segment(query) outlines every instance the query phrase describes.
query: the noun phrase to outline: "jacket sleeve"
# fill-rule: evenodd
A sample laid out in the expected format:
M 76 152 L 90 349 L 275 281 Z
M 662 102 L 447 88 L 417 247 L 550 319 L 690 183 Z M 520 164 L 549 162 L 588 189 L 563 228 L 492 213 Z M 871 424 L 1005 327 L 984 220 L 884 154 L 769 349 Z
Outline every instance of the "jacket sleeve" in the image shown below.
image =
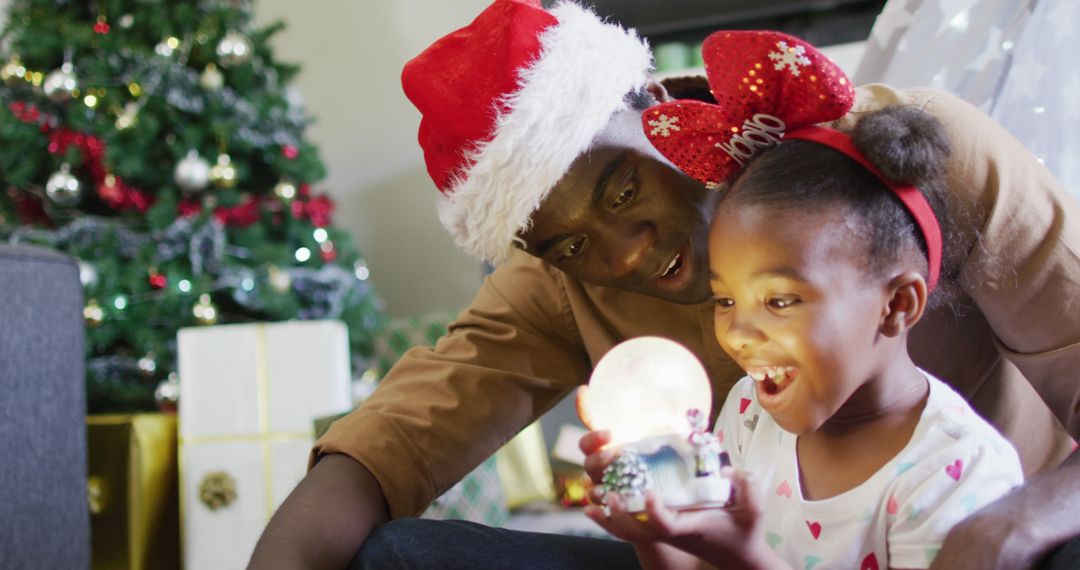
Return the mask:
M 344 453 L 364 465 L 379 482 L 393 517 L 416 516 L 434 499 L 587 378 L 590 365 L 565 297 L 561 273 L 520 252 L 486 279 L 477 296 L 433 348 L 420 347 L 409 350 L 389 372 L 371 397 L 357 410 L 333 424 L 330 430 L 317 442 L 312 455 L 312 463 L 325 453 Z
M 965 293 L 973 299 L 993 329 L 1000 352 L 1018 367 L 1073 438 L 1080 437 L 1080 318 L 1076 317 L 1080 304 L 1080 207 L 1031 152 L 989 117 L 971 105 L 945 92 L 927 92 L 924 108 L 943 122 L 952 141 L 952 155 L 946 172 L 951 195 L 957 198 L 957 213 L 968 233 L 962 237 L 972 244 L 959 278 Z

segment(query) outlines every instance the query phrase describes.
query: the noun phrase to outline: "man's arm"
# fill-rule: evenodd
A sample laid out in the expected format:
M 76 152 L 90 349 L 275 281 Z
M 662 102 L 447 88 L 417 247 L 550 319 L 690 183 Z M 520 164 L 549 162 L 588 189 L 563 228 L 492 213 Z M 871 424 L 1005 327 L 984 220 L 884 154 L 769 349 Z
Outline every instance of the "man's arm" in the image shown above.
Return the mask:
M 954 144 L 949 174 L 950 192 L 962 201 L 968 215 L 980 221 L 981 244 L 968 256 L 960 281 L 992 327 L 1000 353 L 1016 365 L 1073 438 L 1080 436 L 1080 343 L 1080 322 L 1070 317 L 1080 271 L 1080 209 L 1035 157 L 986 115 L 955 97 L 943 94 L 932 98 L 926 109 L 944 121 Z M 1075 451 L 1059 467 L 1030 479 L 1026 484 L 962 522 L 948 536 L 934 566 L 938 568 L 1028 568 L 1070 537 L 1080 536 L 1080 459 Z M 1004 400 L 998 406 L 1012 405 Z
M 1024 485 L 961 522 L 949 533 L 932 567 L 936 569 L 1018 569 L 1034 567 L 1054 549 L 1080 533 L 1080 452 L 1074 452 L 1061 466 L 1049 472 L 1037 475 Z
M 381 489 L 369 471 L 359 463 L 345 455 L 332 454 L 323 457 L 291 493 L 274 515 L 257 544 L 249 565 L 251 569 L 274 568 L 345 568 L 353 558 L 368 535 L 375 527 L 388 520 L 388 511 Z
M 316 444 L 312 456 L 321 458 L 274 516 L 260 540 L 252 560 L 252 567 L 344 567 L 352 558 L 374 527 L 391 518 L 416 516 L 434 499 L 587 376 L 588 360 L 562 298 L 554 271 L 521 254 L 491 275 L 470 307 L 462 313 L 434 348 L 415 348 L 404 354 L 360 408 L 335 422 Z

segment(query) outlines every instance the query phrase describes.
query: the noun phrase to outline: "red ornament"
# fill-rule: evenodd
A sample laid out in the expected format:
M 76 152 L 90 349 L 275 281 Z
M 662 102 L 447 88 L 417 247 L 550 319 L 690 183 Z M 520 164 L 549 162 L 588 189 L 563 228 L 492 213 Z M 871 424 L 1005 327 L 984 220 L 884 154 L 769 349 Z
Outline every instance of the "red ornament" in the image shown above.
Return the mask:
M 296 159 L 299 153 L 297 147 L 290 145 L 285 145 L 281 151 L 283 156 L 288 159 L 292 160 Z
M 233 207 L 220 207 L 214 210 L 214 217 L 226 226 L 244 227 L 249 226 L 257 222 L 260 216 L 260 198 L 253 196 L 243 203 Z
M 331 216 L 334 206 L 333 202 L 327 196 L 319 196 L 307 202 L 304 209 L 312 224 L 317 227 L 325 227 L 331 224 Z
M 168 282 L 166 277 L 159 273 L 154 272 L 150 274 L 149 278 L 149 282 L 152 288 L 160 290 L 166 287 Z
M 337 256 L 336 252 L 336 248 L 331 245 L 330 247 L 320 248 L 321 259 L 322 258 L 324 262 L 329 263 L 335 261 Z
M 202 210 L 202 205 L 197 200 L 186 199 L 180 201 L 177 205 L 177 214 L 181 217 L 188 217 L 198 215 Z
M 105 16 L 99 16 L 96 23 L 93 27 L 95 33 L 103 35 L 108 34 L 110 27 L 106 20 Z

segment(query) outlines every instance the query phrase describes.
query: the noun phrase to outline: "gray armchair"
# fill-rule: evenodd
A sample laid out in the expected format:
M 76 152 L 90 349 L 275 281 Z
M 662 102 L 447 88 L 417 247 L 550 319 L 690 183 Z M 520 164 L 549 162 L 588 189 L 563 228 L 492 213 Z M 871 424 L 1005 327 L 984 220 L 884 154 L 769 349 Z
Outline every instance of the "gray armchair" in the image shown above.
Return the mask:
M 77 264 L 71 258 L 49 250 L 0 244 L 0 568 L 88 568 L 90 564 L 90 534 L 86 490 L 86 470 L 83 299 Z

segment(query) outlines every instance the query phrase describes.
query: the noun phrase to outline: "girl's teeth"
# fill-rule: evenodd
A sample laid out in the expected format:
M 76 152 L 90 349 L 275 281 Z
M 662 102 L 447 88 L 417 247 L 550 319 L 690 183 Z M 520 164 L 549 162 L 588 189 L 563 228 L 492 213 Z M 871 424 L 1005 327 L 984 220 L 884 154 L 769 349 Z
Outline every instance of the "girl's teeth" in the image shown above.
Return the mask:
M 781 385 L 786 382 L 793 380 L 797 374 L 797 370 L 793 368 L 783 367 L 766 367 L 754 370 L 748 373 L 753 380 L 760 382 L 768 379 L 778 385 Z

